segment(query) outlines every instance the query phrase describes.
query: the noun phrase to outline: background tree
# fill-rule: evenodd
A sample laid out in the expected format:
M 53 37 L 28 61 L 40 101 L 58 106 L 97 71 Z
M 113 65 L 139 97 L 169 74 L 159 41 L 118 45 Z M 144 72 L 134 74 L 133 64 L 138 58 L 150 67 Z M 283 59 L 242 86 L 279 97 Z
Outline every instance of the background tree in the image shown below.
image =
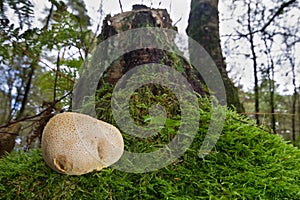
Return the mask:
M 187 34 L 201 45 L 203 46 L 205 50 L 209 53 L 217 66 L 220 72 L 223 79 L 226 91 L 227 101 L 228 106 L 234 106 L 238 112 L 244 112 L 243 106 L 239 100 L 238 90 L 228 76 L 224 60 L 220 43 L 219 26 L 218 5 L 219 1 L 215 0 L 191 0 L 191 9 L 189 19 L 189 23 L 187 29 Z M 191 54 L 194 52 L 190 52 Z
M 291 121 L 292 137 L 292 141 L 295 146 L 296 138 L 296 117 L 297 105 L 297 101 L 299 101 L 298 92 L 298 87 L 296 81 L 296 59 L 295 55 L 296 50 L 295 45 L 290 45 L 291 42 L 292 44 L 296 41 L 296 37 L 294 36 L 298 33 L 292 33 L 290 32 L 293 31 L 299 31 L 298 28 L 293 29 L 295 30 L 287 30 L 287 31 L 291 31 L 286 33 L 289 35 L 291 35 L 290 37 L 286 37 L 284 38 L 285 50 L 285 55 L 286 59 L 290 66 L 290 71 L 287 71 L 287 76 L 290 72 L 291 73 L 292 79 L 293 93 L 292 97 L 291 110 Z M 300 19 L 300 18 L 298 19 L 299 21 Z
M 22 128 L 17 140 L 25 141 L 28 134 L 34 137 L 42 130 L 38 124 L 41 119 L 47 119 L 42 113 L 49 116 L 63 109 L 68 110 L 71 106 L 71 92 L 75 78 L 83 60 L 87 58 L 95 43 L 95 34 L 90 29 L 91 22 L 83 0 L 71 1 L 67 0 L 63 1 L 50 0 L 50 5 L 45 11 L 45 17 L 40 21 L 38 27 L 34 22 L 36 18 L 33 1 L 15 1 L 5 0 L 0 2 L 0 73 L 1 82 L 0 89 L 1 100 L 0 105 L 0 128 L 6 128 L 13 123 L 21 121 Z M 288 109 L 293 105 L 297 105 L 299 88 L 299 61 L 296 56 L 299 46 L 300 37 L 297 29 L 299 22 L 299 7 L 295 0 L 288 0 L 283 2 L 278 0 L 259 1 L 251 0 L 245 1 L 233 0 L 229 7 L 234 14 L 231 18 L 237 19 L 236 31 L 228 36 L 221 52 L 218 28 L 218 1 L 195 1 L 191 4 L 190 22 L 187 32 L 203 46 L 213 57 L 224 79 L 229 99 L 239 112 L 243 109 L 237 99 L 237 91 L 226 74 L 229 70 L 231 75 L 234 68 L 256 68 L 256 84 L 253 88 L 255 92 L 247 91 L 242 98 L 248 108 L 250 104 L 254 109 L 256 120 L 270 125 L 274 131 L 280 133 L 282 123 L 287 131 L 295 127 L 295 138 L 297 134 L 297 123 L 297 119 L 287 119 L 292 112 L 300 119 L 299 106 L 293 106 L 294 110 Z M 293 89 L 294 99 L 289 95 L 283 96 L 281 92 L 283 85 L 279 78 L 288 80 Z M 225 65 L 222 54 L 222 50 L 227 60 Z M 282 120 L 291 122 L 289 127 Z M 6 14 L 13 10 L 14 16 Z M 248 104 L 248 97 L 254 101 Z M 253 112 L 253 109 L 245 109 L 249 112 Z M 277 112 L 284 112 L 284 117 Z M 233 67 L 232 58 L 236 62 Z M 149 6 L 153 6 L 152 0 Z M 219 2 L 223 4 L 229 1 Z M 227 22 L 222 20 L 221 24 Z M 279 45 L 283 49 L 278 49 Z M 231 100 L 231 96 L 235 98 Z
M 292 65 L 297 66 L 297 64 L 290 62 L 293 55 L 290 50 L 294 48 L 299 49 L 296 41 L 299 41 L 299 31 L 294 31 L 298 28 L 299 20 L 299 7 L 294 0 L 287 1 L 283 2 L 274 0 L 270 1 L 260 1 L 252 0 L 244 1 L 234 0 L 228 6 L 229 10 L 233 10 L 231 14 L 226 14 L 227 17 L 232 16 L 237 16 L 236 24 L 233 31 L 224 36 L 226 43 L 223 44 L 227 59 L 235 58 L 235 64 L 229 61 L 228 64 L 232 69 L 238 69 L 238 66 L 245 66 L 244 69 L 248 69 L 251 64 L 254 80 L 254 110 L 255 118 L 258 124 L 263 120 L 272 128 L 274 133 L 279 132 L 280 125 L 275 125 L 280 122 L 281 118 L 287 117 L 286 113 L 282 113 L 286 117 L 280 116 L 280 105 L 286 104 L 280 101 L 278 95 L 284 95 L 284 87 L 297 88 L 300 82 L 295 78 L 299 72 L 296 68 L 292 74 Z M 284 112 L 288 111 L 293 117 L 293 111 L 287 107 Z M 267 94 L 269 98 L 261 98 Z M 260 90 L 263 88 L 268 88 L 268 90 Z M 242 74 L 240 69 L 237 73 Z M 267 112 L 265 106 L 269 107 Z M 232 23 L 235 20 L 228 20 Z M 252 111 L 246 108 L 247 112 Z M 285 41 L 289 41 L 287 46 Z M 285 96 L 287 100 L 289 95 Z

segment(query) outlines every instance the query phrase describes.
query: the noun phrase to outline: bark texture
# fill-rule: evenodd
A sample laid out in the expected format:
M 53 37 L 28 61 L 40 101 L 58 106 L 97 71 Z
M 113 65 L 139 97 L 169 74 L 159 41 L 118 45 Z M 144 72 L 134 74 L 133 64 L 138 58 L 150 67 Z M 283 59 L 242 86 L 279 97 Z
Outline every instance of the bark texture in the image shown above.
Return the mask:
M 195 71 L 186 60 L 171 53 L 164 50 L 154 48 L 150 48 L 140 49 L 127 53 L 122 56 L 112 64 L 109 67 L 105 72 L 103 76 L 104 77 L 104 82 L 114 85 L 127 71 L 137 66 L 149 63 L 158 63 L 177 68 L 177 70 L 182 71 L 184 75 L 193 87 L 194 90 L 200 94 L 204 95 L 205 93 L 203 88 L 200 74 Z M 102 32 L 98 38 L 99 43 L 116 34 L 132 29 L 147 27 L 156 27 L 177 30 L 177 28 L 172 25 L 172 21 L 166 9 L 151 9 L 143 5 L 133 5 L 133 10 L 129 12 L 125 12 L 114 16 L 107 16 L 103 23 Z M 175 42 L 175 36 L 166 35 L 168 38 L 158 38 L 158 39 L 162 45 L 168 45 Z M 120 41 L 119 46 L 128 45 L 126 41 Z M 102 81 L 100 81 L 99 89 Z
M 103 73 L 99 82 L 98 82 L 96 98 L 97 99 L 96 108 L 97 117 L 105 121 L 109 121 L 113 120 L 110 115 L 110 111 L 104 108 L 110 108 L 110 95 L 115 85 L 120 78 L 130 70 L 140 65 L 154 63 L 161 64 L 172 67 L 182 74 L 188 81 L 196 92 L 202 95 L 206 95 L 207 91 L 203 83 L 201 75 L 182 57 L 171 51 L 151 47 L 151 42 L 148 48 L 138 49 L 124 54 L 114 61 Z M 148 33 L 144 33 L 155 37 L 155 41 L 166 48 L 170 46 L 176 48 L 175 52 L 179 51 L 175 43 L 175 34 L 169 34 L 166 31 L 171 29 L 177 31 L 176 27 L 172 26 L 172 21 L 166 9 L 152 9 L 142 5 L 134 5 L 132 11 L 120 13 L 114 16 L 107 16 L 104 21 L 101 33 L 98 37 L 99 43 L 119 33 L 138 28 L 153 27 L 160 28 L 167 34 L 158 35 L 150 29 Z M 156 84 L 150 84 L 139 88 L 136 92 L 140 96 L 132 95 L 132 105 L 138 105 L 138 102 L 146 101 L 147 106 L 157 101 L 166 108 L 168 117 L 180 115 L 180 107 L 173 93 L 166 87 Z M 132 40 L 136 40 L 136 37 L 128 41 L 128 37 L 123 40 L 118 40 L 109 45 L 120 47 L 128 45 Z M 137 108 L 131 113 L 141 117 L 148 114 L 148 110 L 143 108 Z M 112 49 L 108 47 L 109 48 L 105 48 L 103 58 L 108 57 L 112 53 L 105 49 Z M 166 74 L 169 72 L 159 71 L 157 72 L 161 74 Z M 138 117 L 137 121 L 143 123 L 143 119 Z M 178 87 L 182 87 L 179 82 Z M 169 80 L 167 77 L 165 81 Z
M 226 65 L 223 57 L 220 42 L 219 28 L 218 5 L 218 0 L 191 0 L 191 8 L 187 30 L 187 34 L 205 48 L 205 49 L 211 56 L 218 68 L 220 72 L 225 86 L 227 98 L 227 103 L 229 107 L 234 106 L 238 112 L 244 112 L 244 108 L 239 100 L 238 91 L 231 80 L 228 76 L 226 69 Z M 190 52 L 191 54 L 194 52 Z

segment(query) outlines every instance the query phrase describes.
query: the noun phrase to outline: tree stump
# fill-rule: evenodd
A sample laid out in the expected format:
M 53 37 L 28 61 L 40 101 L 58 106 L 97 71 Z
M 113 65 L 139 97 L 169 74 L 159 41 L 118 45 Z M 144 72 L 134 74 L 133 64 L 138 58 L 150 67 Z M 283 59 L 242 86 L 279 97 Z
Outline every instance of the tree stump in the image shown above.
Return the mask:
M 104 74 L 106 83 L 114 84 L 128 71 L 136 66 L 151 63 L 158 63 L 173 67 L 180 67 L 184 72 L 185 76 L 193 87 L 195 91 L 201 94 L 205 94 L 201 81 L 201 77 L 199 73 L 197 73 L 185 59 L 178 57 L 174 58 L 174 54 L 158 49 L 145 48 L 145 49 L 136 50 L 132 52 L 124 54 L 120 59 L 112 64 Z M 99 43 L 116 34 L 122 32 L 133 29 L 145 27 L 156 27 L 177 30 L 177 28 L 172 25 L 172 21 L 166 9 L 151 9 L 143 5 L 133 5 L 133 10 L 116 15 L 112 17 L 111 16 L 107 16 L 103 24 L 102 31 L 99 37 Z M 175 36 L 172 38 L 168 38 L 168 41 L 162 41 L 162 43 L 170 44 L 171 43 L 175 43 Z M 128 45 L 125 43 L 117 45 Z
M 97 114 L 100 119 L 106 120 L 104 116 L 106 114 L 107 110 L 100 111 L 102 107 L 106 108 L 110 107 L 108 99 L 104 100 L 108 93 L 111 93 L 114 86 L 121 77 L 134 67 L 141 65 L 152 63 L 156 63 L 161 64 L 175 68 L 178 71 L 186 78 L 194 90 L 201 95 L 205 95 L 207 94 L 202 77 L 184 58 L 173 53 L 165 50 L 150 47 L 150 48 L 139 49 L 126 53 L 112 63 L 103 74 L 101 80 L 99 81 L 97 98 L 102 103 L 96 104 L 96 109 L 99 108 Z M 98 37 L 99 43 L 119 33 L 134 29 L 148 27 L 155 27 L 165 29 L 171 29 L 177 31 L 176 27 L 172 26 L 172 21 L 166 9 L 152 9 L 142 5 L 134 5 L 132 11 L 120 13 L 112 17 L 109 14 L 104 20 L 101 33 Z M 154 96 L 166 93 L 170 94 L 170 92 L 167 88 L 154 84 L 150 84 L 141 88 L 139 92 L 145 91 L 147 86 Z M 161 46 L 166 45 L 176 46 L 175 41 L 175 35 L 166 34 L 167 38 L 159 38 Z M 178 103 L 173 103 L 173 108 L 169 108 L 172 110 L 172 115 L 181 113 Z M 128 41 L 119 41 L 119 46 L 128 45 Z M 176 97 L 174 95 L 171 99 L 176 101 Z M 166 104 L 166 102 L 159 102 L 162 104 Z M 144 98 L 140 96 L 139 99 Z M 150 30 L 148 34 L 151 34 Z

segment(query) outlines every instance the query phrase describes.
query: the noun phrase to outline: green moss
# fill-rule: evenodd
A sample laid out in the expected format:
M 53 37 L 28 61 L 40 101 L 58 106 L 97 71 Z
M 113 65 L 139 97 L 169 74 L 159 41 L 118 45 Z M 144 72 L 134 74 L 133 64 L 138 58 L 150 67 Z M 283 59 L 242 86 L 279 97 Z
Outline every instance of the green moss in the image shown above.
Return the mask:
M 222 135 L 211 153 L 203 159 L 198 158 L 198 150 L 209 125 L 210 115 L 210 109 L 207 101 L 201 100 L 200 125 L 198 133 L 192 145 L 180 159 L 165 168 L 153 172 L 138 174 L 127 173 L 108 168 L 100 172 L 96 172 L 80 176 L 71 176 L 58 174 L 45 166 L 39 149 L 33 150 L 28 153 L 13 153 L 0 160 L 0 199 L 168 199 L 270 199 L 300 199 L 300 151 L 282 141 L 280 137 L 267 133 L 261 127 L 256 127 L 252 121 L 238 115 L 232 111 L 227 111 L 226 120 Z M 163 134 L 174 134 L 171 124 Z M 139 147 L 147 144 L 140 141 Z

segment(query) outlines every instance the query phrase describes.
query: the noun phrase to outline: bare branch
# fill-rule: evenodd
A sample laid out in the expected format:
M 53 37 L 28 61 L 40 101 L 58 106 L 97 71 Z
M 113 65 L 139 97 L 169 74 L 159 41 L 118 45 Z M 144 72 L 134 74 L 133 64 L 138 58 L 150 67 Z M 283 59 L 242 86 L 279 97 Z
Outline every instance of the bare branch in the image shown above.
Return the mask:
M 265 31 L 269 26 L 275 19 L 277 17 L 282 14 L 284 9 L 292 4 L 296 2 L 296 0 L 290 0 L 290 1 L 283 3 L 273 15 L 266 23 L 263 27 L 257 30 L 255 30 L 245 34 L 238 31 L 236 31 L 239 35 L 239 37 L 247 37 L 252 34 L 253 35 L 259 32 L 265 32 Z
M 7 134 L 15 136 L 19 136 L 17 135 L 19 134 L 10 132 L 4 131 L 0 131 L 0 134 Z
M 282 14 L 284 9 L 285 8 L 289 6 L 295 2 L 297 1 L 295 0 L 290 0 L 290 1 L 283 3 L 274 14 L 264 26 L 259 30 L 256 31 L 259 32 L 264 32 L 267 27 L 275 20 L 275 18 Z
M 55 69 L 54 69 L 48 65 L 48 64 L 44 62 L 39 58 L 33 55 L 25 49 L 21 47 L 17 47 L 20 48 L 23 52 L 23 53 L 33 59 L 37 62 L 39 62 L 43 64 L 48 68 L 62 77 L 69 81 L 73 83 L 74 83 L 76 82 L 64 74 L 60 72 Z
M 49 109 L 51 109 L 55 108 L 55 105 L 71 94 L 72 94 L 72 91 L 69 92 L 65 95 L 59 99 L 54 102 L 53 102 L 45 109 L 39 113 L 35 115 L 26 117 L 13 121 L 9 122 L 6 124 L 0 126 L 0 129 L 3 128 L 9 127 L 10 125 L 15 124 L 17 123 L 26 121 L 34 119 L 43 115 L 44 113 L 49 111 Z
M 122 14 L 123 13 L 123 9 L 122 5 L 121 0 L 119 0 L 119 3 Z
M 55 102 L 56 98 L 57 91 L 57 87 L 58 75 L 56 72 L 55 77 L 54 83 L 53 94 L 53 102 Z M 56 64 L 56 71 L 59 72 L 60 70 L 60 52 L 58 52 Z
M 174 24 L 175 27 L 176 25 L 176 24 L 180 22 L 182 19 L 182 17 L 180 17 Z

